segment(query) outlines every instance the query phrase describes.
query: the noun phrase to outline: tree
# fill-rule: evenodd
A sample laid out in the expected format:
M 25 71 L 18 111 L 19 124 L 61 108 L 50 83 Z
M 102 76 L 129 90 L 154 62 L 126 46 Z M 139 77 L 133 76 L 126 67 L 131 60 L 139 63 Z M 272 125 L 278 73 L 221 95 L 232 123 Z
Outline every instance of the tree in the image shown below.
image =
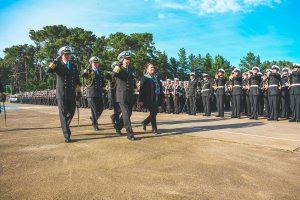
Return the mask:
M 256 66 L 260 67 L 261 63 L 260 61 L 260 57 L 259 56 L 255 56 L 254 53 L 250 52 L 248 52 L 246 56 L 241 59 L 240 58 L 240 62 L 239 66 L 242 71 L 247 71 L 252 69 L 252 67 Z
M 178 66 L 179 64 L 177 60 L 173 57 L 171 57 L 170 60 L 170 77 L 167 78 L 173 78 L 178 77 Z
M 215 56 L 213 64 L 211 69 L 210 72 L 212 74 L 218 71 L 218 69 L 224 69 L 225 71 L 225 76 L 227 77 L 231 74 L 232 68 L 229 61 L 226 60 L 223 56 L 219 55 Z
M 207 73 L 211 76 L 215 76 L 213 75 L 216 73 L 211 70 L 212 68 L 213 60 L 210 54 L 208 52 L 205 57 L 204 56 L 203 61 L 202 72 Z
M 179 67 L 179 71 L 178 75 L 180 80 L 185 80 L 188 76 L 187 77 L 188 71 L 187 61 L 186 52 L 184 48 L 181 48 L 178 53 L 179 61 L 178 59 Z

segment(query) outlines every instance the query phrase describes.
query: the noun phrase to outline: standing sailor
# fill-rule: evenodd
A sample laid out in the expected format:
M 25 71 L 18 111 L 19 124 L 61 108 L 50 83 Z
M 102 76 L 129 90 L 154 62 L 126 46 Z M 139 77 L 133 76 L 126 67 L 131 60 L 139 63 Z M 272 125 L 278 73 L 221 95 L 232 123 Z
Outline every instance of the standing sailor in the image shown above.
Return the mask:
M 215 80 L 216 84 L 216 91 L 217 107 L 218 115 L 217 113 L 216 117 L 224 117 L 224 109 L 225 91 L 225 85 L 227 80 L 224 76 L 225 70 L 221 69 L 219 69 Z
M 188 84 L 188 97 L 189 101 L 190 113 L 188 114 L 192 115 L 196 115 L 196 100 L 197 84 L 197 80 L 195 78 L 195 73 L 191 72 L 193 73 L 190 73 L 190 80 Z
M 259 68 L 255 66 L 255 67 L 252 68 L 253 73 L 249 78 L 249 84 L 250 88 L 249 90 L 249 94 L 251 109 L 251 114 L 249 119 L 258 119 L 258 107 L 260 91 L 259 85 L 260 86 L 262 80 L 261 75 L 258 74 L 259 70 Z
M 274 120 L 278 121 L 279 113 L 279 88 L 281 80 L 280 73 L 279 74 L 280 69 L 279 66 L 275 65 L 272 66 L 272 71 L 269 71 L 267 75 L 268 77 L 268 93 L 269 111 L 269 116 L 268 120 Z
M 204 112 L 203 116 L 210 116 L 211 114 L 211 106 L 210 99 L 213 91 L 212 90 L 212 84 L 210 80 L 208 79 L 209 77 L 209 75 L 205 73 L 203 73 L 202 76 L 203 76 L 203 80 L 201 82 L 201 93 L 203 104 Z
M 300 83 L 300 64 L 296 63 L 293 64 L 293 69 L 290 75 L 290 96 L 291 106 L 292 116 L 289 122 L 296 122 L 300 123 Z
M 232 79 L 232 91 L 233 105 L 232 103 L 233 114 L 232 118 L 238 118 L 240 119 L 241 110 L 242 96 L 242 80 L 241 73 L 240 69 L 235 68 L 234 71 L 234 73 Z
M 281 114 L 280 118 L 282 118 L 289 119 L 290 111 L 290 101 L 288 85 L 288 81 L 289 77 L 288 75 L 289 69 L 287 68 L 283 68 L 282 70 L 281 85 Z

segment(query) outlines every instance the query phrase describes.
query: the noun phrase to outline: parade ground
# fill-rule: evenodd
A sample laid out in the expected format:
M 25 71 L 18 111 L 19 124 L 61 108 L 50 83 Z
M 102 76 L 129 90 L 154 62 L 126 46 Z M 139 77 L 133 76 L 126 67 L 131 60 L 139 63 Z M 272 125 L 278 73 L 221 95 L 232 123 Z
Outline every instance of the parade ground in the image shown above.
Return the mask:
M 72 138 L 72 143 L 65 143 L 60 126 L 57 107 L 19 104 L 7 104 L 7 127 L 5 127 L 3 112 L 0 116 L 0 199 L 141 199 L 256 199 L 300 199 L 300 123 L 290 123 L 286 120 L 275 122 L 264 119 L 250 120 L 244 117 L 240 119 L 231 119 L 228 112 L 224 119 L 213 116 L 204 118 L 200 112 L 197 116 L 166 114 L 158 114 L 158 125 L 159 135 L 152 134 L 150 126 L 145 133 L 139 124 L 149 113 L 134 112 L 132 116 L 133 130 L 138 141 L 128 141 L 124 129 L 123 136 L 116 136 L 109 117 L 111 110 L 105 110 L 99 121 L 100 132 L 94 131 L 89 120 L 90 109 L 80 109 L 80 127 L 77 126 L 77 112 L 71 124 Z

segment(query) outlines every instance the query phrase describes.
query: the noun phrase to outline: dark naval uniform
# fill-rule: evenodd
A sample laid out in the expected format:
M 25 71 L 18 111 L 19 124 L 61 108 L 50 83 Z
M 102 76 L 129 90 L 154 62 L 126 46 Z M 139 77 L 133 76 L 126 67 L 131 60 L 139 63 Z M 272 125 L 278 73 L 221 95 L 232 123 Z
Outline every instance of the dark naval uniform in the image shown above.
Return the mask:
M 167 85 L 165 89 L 166 103 L 166 113 L 170 113 L 169 114 L 173 112 L 172 106 L 172 102 L 173 94 L 172 96 L 173 86 L 171 85 Z
M 241 110 L 241 104 L 243 91 L 242 90 L 242 77 L 240 76 L 234 76 L 232 79 L 232 101 L 233 117 L 235 117 L 240 118 Z
M 245 78 L 244 80 L 243 78 L 243 97 L 244 97 L 243 101 L 244 107 L 244 111 L 246 116 L 250 116 L 251 110 L 249 95 L 249 89 L 247 88 L 249 84 L 249 78 Z
M 204 116 L 210 116 L 211 114 L 211 103 L 210 98 L 212 94 L 213 90 L 212 92 L 212 84 L 210 80 L 203 80 L 201 83 L 201 95 L 203 104 L 204 112 Z
M 99 69 L 95 69 L 89 68 L 82 73 L 82 77 L 89 79 L 90 83 L 91 84 L 87 85 L 86 92 L 88 103 L 91 109 L 91 115 L 92 125 L 94 126 L 95 130 L 98 130 L 98 120 L 101 115 L 103 111 L 103 91 L 105 87 L 105 83 L 104 78 L 101 73 Z
M 288 79 L 289 79 L 288 75 L 282 75 L 281 80 L 281 116 L 279 117 L 288 119 L 290 114 L 290 101 L 288 85 Z
M 197 84 L 197 80 L 195 79 L 191 80 L 190 80 L 188 84 L 188 96 L 190 108 L 190 114 L 192 115 L 196 115 L 196 100 Z
M 70 139 L 71 132 L 69 127 L 72 119 L 74 115 L 76 107 L 76 86 L 81 85 L 79 77 L 79 73 L 77 67 L 73 64 L 71 62 L 65 63 L 61 61 L 54 61 L 54 63 L 47 68 L 47 73 L 55 73 L 56 77 L 56 95 L 59 112 L 60 121 L 62 130 L 65 138 Z
M 218 114 L 217 116 L 222 117 L 224 117 L 224 108 L 225 92 L 225 87 L 227 79 L 225 77 L 221 76 L 220 76 L 215 80 L 216 84 L 217 87 L 216 92 L 217 108 Z
M 268 80 L 268 93 L 269 111 L 269 120 L 278 120 L 279 114 L 279 93 L 280 95 L 279 88 L 281 78 L 279 73 L 274 73 L 270 72 Z
M 122 66 L 116 66 L 113 71 L 113 76 L 115 77 L 116 81 L 116 94 L 115 98 L 117 103 L 119 104 L 122 114 L 122 118 L 116 126 L 117 127 L 116 129 L 120 130 L 124 127 L 125 128 L 127 133 L 128 139 L 130 139 L 134 138 L 130 119 L 132 112 L 132 107 L 135 102 L 134 99 L 134 91 L 136 88 L 136 84 L 135 77 L 132 71 L 129 69 Z
M 300 71 L 298 68 L 298 71 L 293 71 L 290 75 L 291 84 L 290 93 L 291 108 L 292 114 L 291 119 L 288 121 L 292 122 L 295 121 L 300 122 Z
M 262 79 L 261 85 L 263 98 L 264 106 L 264 117 L 269 117 L 269 109 L 268 94 L 268 87 L 267 89 L 268 82 L 268 78 L 267 78 L 263 80 Z
M 181 97 L 183 92 L 182 93 L 182 89 L 180 85 L 175 85 L 173 86 L 174 88 L 174 96 L 173 94 L 174 100 L 174 112 L 175 114 L 179 114 L 181 112 L 180 97 Z
M 251 108 L 250 119 L 258 119 L 258 105 L 259 101 L 260 89 L 259 87 L 261 82 L 261 75 L 258 74 L 254 74 L 250 76 L 249 81 L 250 88 L 249 93 L 250 102 Z

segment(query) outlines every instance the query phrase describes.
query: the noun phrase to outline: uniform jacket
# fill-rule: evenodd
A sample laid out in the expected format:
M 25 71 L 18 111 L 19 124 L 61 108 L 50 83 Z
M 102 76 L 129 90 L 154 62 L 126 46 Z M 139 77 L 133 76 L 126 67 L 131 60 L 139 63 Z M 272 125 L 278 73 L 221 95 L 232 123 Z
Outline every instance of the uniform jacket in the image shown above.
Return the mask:
M 235 75 L 232 79 L 232 85 L 233 87 L 232 91 L 232 95 L 242 95 L 242 88 L 243 84 L 242 77 L 240 76 L 236 77 Z
M 135 103 L 134 100 L 134 93 L 137 87 L 136 86 L 136 82 L 134 73 L 128 68 L 128 72 L 124 67 L 120 66 L 115 66 L 112 73 L 113 73 L 113 77 L 115 78 L 116 82 L 116 94 L 115 96 L 116 102 L 123 104 L 133 105 Z
M 192 82 L 191 79 L 188 84 L 188 96 L 190 97 L 194 97 L 196 96 L 197 88 L 197 81 L 195 78 Z
M 98 71 L 98 75 L 92 68 L 88 69 L 88 73 L 86 73 L 82 72 L 81 76 L 87 79 L 92 79 L 92 80 L 91 84 L 87 86 L 86 90 L 87 94 L 85 95 L 89 98 L 96 97 L 102 97 L 102 94 L 105 87 L 105 81 L 103 76 L 100 71 L 99 69 Z
M 79 73 L 77 68 L 73 63 L 69 62 L 69 70 L 64 62 L 60 61 L 55 61 L 56 67 L 53 69 L 49 67 L 46 71 L 48 72 L 46 73 L 55 73 L 56 77 L 56 98 L 59 99 L 75 99 L 76 94 L 75 91 L 77 85 L 81 85 L 79 77 Z
M 295 84 L 300 84 L 300 70 L 296 71 L 298 72 L 293 71 L 290 76 L 291 82 L 292 85 Z M 291 86 L 290 90 L 290 94 L 295 95 L 299 95 L 300 93 L 300 85 L 296 85 L 292 86 Z
M 281 78 L 279 73 L 273 73 L 271 72 L 268 79 L 268 95 L 270 96 L 279 95 L 279 85 L 281 81 Z M 278 86 L 275 86 L 276 85 Z
M 260 85 L 262 80 L 261 75 L 255 74 L 257 75 L 252 75 L 249 79 L 249 83 L 250 87 L 249 94 L 252 95 L 257 96 L 261 94 Z

